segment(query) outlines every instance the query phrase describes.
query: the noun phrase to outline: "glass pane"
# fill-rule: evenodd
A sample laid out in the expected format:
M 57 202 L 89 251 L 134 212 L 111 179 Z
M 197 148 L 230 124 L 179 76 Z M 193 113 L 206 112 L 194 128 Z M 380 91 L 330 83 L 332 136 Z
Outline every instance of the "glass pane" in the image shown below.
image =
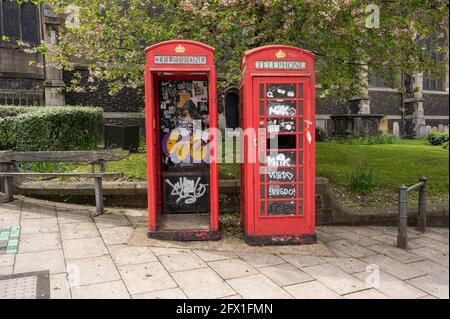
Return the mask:
M 267 162 L 268 166 L 275 166 L 279 167 L 294 166 L 296 165 L 296 153 L 294 152 L 269 152 L 267 158 Z
M 304 96 L 303 92 L 304 86 L 303 84 L 299 84 L 299 98 L 303 98 Z
M 295 182 L 296 178 L 296 169 L 294 168 L 269 168 L 267 172 L 267 178 L 268 182 Z
M 39 44 L 38 27 L 38 20 L 37 9 L 35 5 L 29 4 L 23 4 L 21 8 L 22 30 L 22 41 L 34 44 Z
M 266 186 L 262 185 L 260 187 L 260 199 L 265 199 L 266 197 L 266 192 L 265 187 Z
M 296 98 L 296 85 L 294 84 L 269 84 L 267 88 L 266 97 L 270 99 L 275 98 Z
M 296 130 L 296 119 L 294 118 L 269 118 L 267 121 L 267 129 L 268 133 L 276 133 L 295 132 Z
M 296 102 L 294 101 L 270 101 L 272 102 L 268 102 L 268 108 L 267 115 L 270 116 L 295 116 L 297 112 L 296 107 Z
M 271 199 L 287 199 L 296 198 L 297 194 L 296 185 L 269 185 L 268 188 L 268 198 Z
M 264 91 L 264 84 L 260 84 L 260 99 L 264 99 L 265 96 Z
M 296 213 L 296 204 L 295 200 L 290 202 L 268 202 L 267 204 L 268 206 L 267 211 L 269 216 L 280 215 L 295 215 Z
M 11 38 L 20 39 L 20 24 L 19 5 L 15 1 L 5 0 L 3 2 L 3 19 L 4 35 Z

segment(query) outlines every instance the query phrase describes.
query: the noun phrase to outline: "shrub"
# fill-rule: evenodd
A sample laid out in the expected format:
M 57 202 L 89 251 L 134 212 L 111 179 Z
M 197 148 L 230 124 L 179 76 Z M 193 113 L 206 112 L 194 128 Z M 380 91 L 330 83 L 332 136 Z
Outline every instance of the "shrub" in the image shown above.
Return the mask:
M 11 149 L 25 151 L 60 150 L 82 150 L 95 149 L 102 136 L 103 126 L 102 110 L 100 108 L 84 107 L 63 106 L 47 107 L 22 107 L 0 106 L 0 114 L 2 117 L 0 120 L 0 149 Z
M 340 139 L 332 140 L 336 143 L 344 144 L 359 145 L 366 145 L 389 144 L 400 144 L 403 142 L 401 138 L 395 135 L 385 134 L 380 134 L 380 135 L 364 137 L 356 138 L 352 138 Z
M 447 142 L 449 141 L 449 135 L 448 133 L 440 132 L 432 132 L 428 137 L 428 141 L 433 145 L 442 145 Z
M 352 192 L 358 195 L 366 195 L 371 193 L 374 188 L 373 179 L 374 181 L 374 169 L 370 169 L 363 167 L 358 167 L 351 170 L 346 173 L 348 180 L 349 187 Z

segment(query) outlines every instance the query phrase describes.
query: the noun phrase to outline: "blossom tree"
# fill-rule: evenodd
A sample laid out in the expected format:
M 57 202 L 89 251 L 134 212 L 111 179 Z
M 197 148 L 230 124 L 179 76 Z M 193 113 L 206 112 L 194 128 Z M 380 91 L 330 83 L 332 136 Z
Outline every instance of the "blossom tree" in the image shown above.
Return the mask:
M 65 14 L 66 22 L 60 30 L 57 45 L 43 45 L 38 49 L 45 54 L 47 62 L 57 67 L 72 70 L 76 64 L 81 62 L 88 67 L 91 79 L 107 80 L 113 93 L 125 87 L 136 88 L 142 86 L 145 61 L 144 48 L 160 41 L 175 39 L 188 39 L 203 42 L 216 48 L 217 67 L 223 79 L 222 86 L 239 81 L 239 64 L 242 53 L 250 48 L 271 44 L 284 44 L 296 46 L 313 52 L 317 58 L 317 79 L 321 96 L 332 94 L 343 98 L 359 94 L 362 89 L 359 76 L 362 69 L 367 66 L 380 77 L 391 78 L 404 73 L 425 72 L 438 77 L 445 74 L 446 60 L 436 62 L 435 55 L 447 55 L 448 37 L 447 0 L 433 0 L 374 1 L 370 0 L 140 0 L 34 0 L 53 5 L 57 13 Z M 426 50 L 423 39 L 431 39 L 433 45 Z

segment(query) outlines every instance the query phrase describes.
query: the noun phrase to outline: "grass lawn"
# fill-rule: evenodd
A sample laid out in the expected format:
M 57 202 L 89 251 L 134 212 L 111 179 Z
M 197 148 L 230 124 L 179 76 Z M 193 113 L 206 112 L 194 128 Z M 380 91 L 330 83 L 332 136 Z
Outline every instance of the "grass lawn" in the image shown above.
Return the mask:
M 421 175 L 428 176 L 428 197 L 430 202 L 443 202 L 448 200 L 449 172 L 448 166 L 449 152 L 439 146 L 431 146 L 424 140 L 407 140 L 397 144 L 359 145 L 342 144 L 333 142 L 325 142 L 317 143 L 316 156 L 316 164 L 317 176 L 323 176 L 328 177 L 337 196 L 344 205 L 352 207 L 361 206 L 383 206 L 396 204 L 398 187 L 402 184 L 410 185 L 416 183 Z M 358 166 L 374 169 L 374 180 L 375 188 L 370 195 L 362 196 L 357 196 L 348 191 L 348 179 L 345 173 Z M 132 154 L 124 160 L 108 163 L 107 171 L 124 172 L 127 178 L 137 180 L 146 180 L 146 157 L 145 153 Z M 239 164 L 219 164 L 220 178 L 229 179 L 239 179 Z M 411 194 L 410 199 L 413 204 L 416 200 L 417 194 Z M 88 170 L 85 166 L 77 170 Z

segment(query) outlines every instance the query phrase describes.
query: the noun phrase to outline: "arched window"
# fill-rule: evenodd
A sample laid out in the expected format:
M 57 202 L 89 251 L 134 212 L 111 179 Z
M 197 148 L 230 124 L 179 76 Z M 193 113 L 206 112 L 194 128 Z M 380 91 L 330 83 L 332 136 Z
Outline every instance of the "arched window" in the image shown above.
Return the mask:
M 39 20 L 38 8 L 32 3 L 25 3 L 19 4 L 13 0 L 0 0 L 0 36 L 5 36 L 12 40 L 21 40 L 25 42 L 37 45 L 40 41 Z

